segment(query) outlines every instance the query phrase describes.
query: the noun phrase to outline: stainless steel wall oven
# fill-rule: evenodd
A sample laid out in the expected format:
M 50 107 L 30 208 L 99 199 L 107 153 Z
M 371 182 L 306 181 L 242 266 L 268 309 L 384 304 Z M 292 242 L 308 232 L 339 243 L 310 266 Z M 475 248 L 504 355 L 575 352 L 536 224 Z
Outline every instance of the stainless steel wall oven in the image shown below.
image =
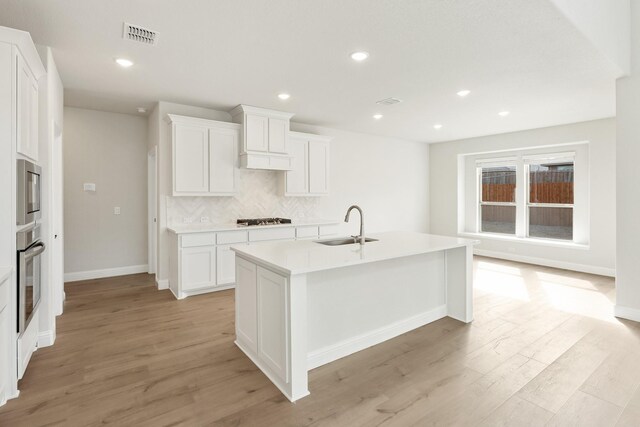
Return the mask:
M 18 328 L 17 332 L 20 334 L 24 332 L 28 325 L 37 307 L 40 300 L 41 290 L 41 255 L 45 249 L 45 245 L 40 239 L 40 224 L 34 223 L 33 225 L 18 232 L 16 238 L 17 247 L 18 305 Z

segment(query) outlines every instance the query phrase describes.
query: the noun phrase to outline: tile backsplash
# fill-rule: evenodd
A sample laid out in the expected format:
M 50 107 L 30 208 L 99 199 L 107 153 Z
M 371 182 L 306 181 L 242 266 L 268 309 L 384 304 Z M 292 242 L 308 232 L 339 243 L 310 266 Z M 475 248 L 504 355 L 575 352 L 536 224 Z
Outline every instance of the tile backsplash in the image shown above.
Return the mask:
M 318 197 L 284 197 L 280 189 L 283 172 L 241 169 L 238 172 L 238 190 L 235 196 L 231 197 L 167 197 L 166 204 L 168 224 L 183 224 L 183 218 L 188 218 L 195 223 L 200 222 L 200 218 L 208 217 L 210 223 L 225 223 L 234 222 L 238 218 L 275 217 L 300 218 L 318 218 Z

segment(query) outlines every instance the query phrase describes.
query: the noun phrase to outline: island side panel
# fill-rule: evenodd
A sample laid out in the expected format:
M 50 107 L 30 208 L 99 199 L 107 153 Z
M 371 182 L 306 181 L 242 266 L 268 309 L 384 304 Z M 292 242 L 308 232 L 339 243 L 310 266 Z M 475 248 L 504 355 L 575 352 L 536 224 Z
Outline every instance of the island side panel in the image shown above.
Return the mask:
M 308 323 L 309 370 L 387 340 L 447 316 L 445 280 L 445 255 L 443 251 L 439 251 L 319 272 L 308 273 Z M 362 250 L 367 250 L 366 244 Z
M 306 320 L 306 279 L 304 275 L 289 277 L 273 271 L 266 266 L 244 258 L 236 253 L 236 344 L 253 362 L 281 391 L 289 400 L 294 401 L 309 394 L 308 387 L 306 337 L 307 333 Z
M 450 249 L 446 251 L 446 271 L 447 293 L 447 315 L 457 320 L 468 323 L 473 321 L 473 253 L 471 244 L 466 246 Z

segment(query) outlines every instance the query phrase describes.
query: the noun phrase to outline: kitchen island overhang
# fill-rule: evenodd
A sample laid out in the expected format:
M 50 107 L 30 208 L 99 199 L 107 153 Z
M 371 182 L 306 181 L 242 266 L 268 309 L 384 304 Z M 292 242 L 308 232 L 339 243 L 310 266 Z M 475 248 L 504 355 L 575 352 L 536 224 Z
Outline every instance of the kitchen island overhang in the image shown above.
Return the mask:
M 261 369 L 289 400 L 294 401 L 308 395 L 308 370 L 372 346 L 447 316 L 467 323 L 472 321 L 472 247 L 478 241 L 410 232 L 389 232 L 368 236 L 379 240 L 361 245 L 324 246 L 315 241 L 301 240 L 232 247 L 236 254 L 236 345 Z

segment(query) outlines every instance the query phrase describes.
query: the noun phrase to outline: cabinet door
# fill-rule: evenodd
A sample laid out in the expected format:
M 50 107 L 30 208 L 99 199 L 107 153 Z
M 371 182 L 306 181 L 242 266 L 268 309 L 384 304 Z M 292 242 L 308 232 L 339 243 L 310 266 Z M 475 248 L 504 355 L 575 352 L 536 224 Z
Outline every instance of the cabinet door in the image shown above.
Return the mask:
M 34 79 L 29 68 L 21 55 L 18 52 L 16 56 L 17 66 L 17 80 L 16 84 L 17 92 L 17 113 L 16 117 L 17 123 L 17 152 L 35 160 L 38 153 L 34 153 L 34 137 L 37 142 L 37 84 L 36 87 L 36 95 L 34 101 L 33 91 Z M 36 135 L 32 135 L 35 126 Z M 32 118 L 35 109 L 36 116 Z M 35 102 L 35 108 L 31 105 Z
M 39 136 L 38 126 L 39 108 L 39 102 L 38 85 L 34 77 L 31 77 L 30 82 L 30 90 L 29 94 L 30 98 L 29 103 L 30 108 L 29 123 L 30 130 L 29 133 L 29 156 L 36 161 L 38 160 Z
M 274 153 L 280 153 L 287 154 L 287 143 L 289 127 L 289 121 L 275 118 L 269 118 L 268 122 L 269 126 L 268 140 L 269 142 L 269 152 Z
M 209 193 L 233 194 L 236 190 L 236 180 L 237 160 L 238 132 L 231 129 L 221 129 L 211 128 L 209 131 Z
M 328 176 L 329 168 L 329 144 L 325 142 L 315 141 L 309 141 L 309 192 L 313 194 L 327 194 L 329 190 Z
M 235 252 L 231 251 L 229 244 L 224 246 L 219 246 L 216 248 L 217 254 L 217 285 L 224 285 L 234 283 L 236 279 L 235 276 L 236 272 L 235 259 Z
M 209 155 L 208 128 L 194 125 L 173 124 L 173 167 L 174 193 L 206 193 L 209 189 Z
M 258 356 L 270 369 L 277 376 L 285 382 L 288 382 L 288 343 L 287 316 L 287 279 L 277 274 L 257 266 L 258 314 Z
M 185 248 L 181 250 L 181 291 L 197 290 L 202 288 L 211 287 L 216 285 L 216 254 L 215 247 L 211 246 L 199 247 Z
M 235 297 L 236 311 L 236 334 L 239 341 L 248 346 L 249 350 L 256 354 L 257 350 L 257 269 L 256 265 L 247 261 L 242 259 L 238 259 L 237 264 Z
M 286 194 L 306 194 L 309 190 L 309 184 L 308 180 L 309 176 L 308 169 L 308 142 L 305 140 L 294 138 L 290 138 L 289 145 L 290 154 L 292 157 L 292 169 L 286 172 Z
M 261 151 L 268 152 L 268 117 L 263 116 L 248 114 L 246 115 L 245 132 L 245 147 L 247 151 Z

